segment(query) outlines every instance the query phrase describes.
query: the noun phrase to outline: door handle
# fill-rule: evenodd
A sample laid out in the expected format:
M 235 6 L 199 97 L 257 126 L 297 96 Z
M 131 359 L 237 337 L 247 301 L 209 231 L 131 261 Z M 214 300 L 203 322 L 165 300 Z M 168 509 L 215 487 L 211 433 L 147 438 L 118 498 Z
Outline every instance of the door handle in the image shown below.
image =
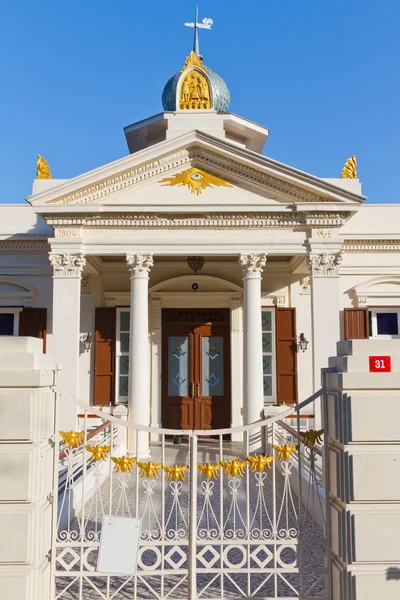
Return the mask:
M 194 399 L 195 389 L 195 385 L 192 381 L 191 386 L 191 398 Z
M 197 383 L 196 386 L 196 395 L 199 400 L 200 398 L 200 383 Z

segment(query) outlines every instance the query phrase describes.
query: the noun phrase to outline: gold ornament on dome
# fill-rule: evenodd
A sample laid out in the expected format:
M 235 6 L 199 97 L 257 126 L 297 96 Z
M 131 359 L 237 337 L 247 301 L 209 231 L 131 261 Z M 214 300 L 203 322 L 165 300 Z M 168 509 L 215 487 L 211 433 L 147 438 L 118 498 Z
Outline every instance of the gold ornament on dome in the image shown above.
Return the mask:
M 182 110 L 211 109 L 211 100 L 209 82 L 203 73 L 197 69 L 191 69 L 183 78 L 180 85 L 179 104 L 179 108 Z
M 159 470 L 163 467 L 161 463 L 154 463 L 150 461 L 146 463 L 137 462 L 138 465 L 140 470 L 140 476 L 141 478 L 145 477 L 150 478 L 158 478 L 159 474 Z
M 204 464 L 198 464 L 198 467 L 199 473 L 204 475 L 206 479 L 212 479 L 210 478 L 217 479 L 218 477 L 218 470 L 222 468 L 220 464 L 216 464 L 214 465 L 210 463 L 206 463 Z
M 163 466 L 164 471 L 167 473 L 167 477 L 168 481 L 176 481 L 180 480 L 183 481 L 186 477 L 186 471 L 187 471 L 189 467 L 185 465 L 181 466 L 179 466 L 175 464 L 171 467 Z
M 276 459 L 276 455 L 269 456 L 263 455 L 259 455 L 255 454 L 254 456 L 245 455 L 250 464 L 251 472 L 263 472 L 265 467 L 271 469 L 272 462 Z
M 41 156 L 37 154 L 37 160 L 36 165 L 37 169 L 35 177 L 37 179 L 52 179 L 52 177 L 48 162 Z
M 317 444 L 321 444 L 322 442 L 322 438 L 321 436 L 323 435 L 324 431 L 323 429 L 319 430 L 314 430 L 310 430 L 305 432 L 300 432 L 300 435 L 304 444 L 307 446 L 314 446 L 317 442 Z
M 195 167 L 186 170 L 171 177 L 167 177 L 158 182 L 162 184 L 170 186 L 186 186 L 193 193 L 197 195 L 201 194 L 204 189 L 215 186 L 218 187 L 233 187 L 233 185 L 227 180 L 218 176 L 208 173 L 202 169 Z
M 83 443 L 83 441 L 85 433 L 83 432 L 77 432 L 72 430 L 68 432 L 61 431 L 59 432 L 62 438 L 63 438 L 62 443 L 63 446 L 69 446 L 73 448 L 78 447 Z
M 133 470 L 134 463 L 136 462 L 136 457 L 131 457 L 131 459 L 128 455 L 117 458 L 115 457 L 111 457 L 111 460 L 115 463 L 115 467 L 114 468 L 115 472 L 132 472 Z
M 207 72 L 207 68 L 203 65 L 202 58 L 202 57 L 197 54 L 192 50 L 190 54 L 186 57 L 185 64 L 181 69 L 181 73 L 183 72 L 190 67 L 196 67 L 200 69 L 205 72 Z
M 292 453 L 299 449 L 299 445 L 290 445 L 287 444 L 283 445 L 274 445 L 274 449 L 276 450 L 278 454 L 277 456 L 279 460 L 283 460 L 286 461 L 290 458 Z
M 356 155 L 354 155 L 346 161 L 342 170 L 341 174 L 341 178 L 356 179 L 357 177 L 356 168 L 357 166 Z
M 222 466 L 224 467 L 226 476 L 239 477 L 244 477 L 244 469 L 247 463 L 246 459 L 242 462 L 238 456 L 235 460 L 229 461 L 219 461 Z
M 92 459 L 96 461 L 100 461 L 101 460 L 105 461 L 107 459 L 107 455 L 110 450 L 111 450 L 111 446 L 103 446 L 97 445 L 93 446 L 87 445 L 86 444 L 85 449 L 92 454 Z

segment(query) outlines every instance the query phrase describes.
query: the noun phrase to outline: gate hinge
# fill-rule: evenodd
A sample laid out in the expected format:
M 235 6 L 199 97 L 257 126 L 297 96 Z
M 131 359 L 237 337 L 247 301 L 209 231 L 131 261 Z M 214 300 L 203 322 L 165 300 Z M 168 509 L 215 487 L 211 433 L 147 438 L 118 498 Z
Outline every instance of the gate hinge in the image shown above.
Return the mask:
M 50 504 L 53 504 L 54 499 L 54 495 L 53 493 L 49 493 L 47 496 L 47 499 Z
M 51 547 L 46 555 L 46 559 L 47 558 L 49 562 L 51 562 L 52 556 L 52 550 Z
M 48 441 L 49 445 L 53 448 L 55 447 L 55 441 L 53 437 L 49 437 Z

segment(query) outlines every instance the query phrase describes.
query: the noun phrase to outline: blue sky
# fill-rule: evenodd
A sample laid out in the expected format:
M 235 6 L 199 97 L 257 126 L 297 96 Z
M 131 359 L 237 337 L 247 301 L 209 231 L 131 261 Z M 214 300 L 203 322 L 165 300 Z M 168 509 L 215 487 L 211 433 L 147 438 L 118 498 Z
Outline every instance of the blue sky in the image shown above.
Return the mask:
M 231 111 L 270 128 L 270 135 L 264 153 L 272 158 L 321 177 L 339 177 L 344 160 L 356 152 L 358 160 L 358 173 L 369 202 L 400 202 L 398 189 L 400 124 L 400 2 L 396 0 L 333 0 L 255 0 L 251 2 L 203 0 L 199 3 L 200 18 L 211 17 L 215 21 L 212 31 L 201 32 L 200 47 L 205 63 L 227 80 L 231 94 Z M 0 25 L 0 65 L 2 80 L 0 99 L 1 203 L 21 203 L 29 195 L 35 172 L 36 153 L 41 153 L 49 162 L 55 178 L 70 178 L 128 154 L 122 127 L 162 111 L 161 94 L 166 80 L 182 66 L 186 55 L 191 50 L 193 30 L 184 27 L 183 22 L 193 20 L 194 2 L 186 0 L 141 2 L 133 0 L 35 0 L 20 0 L 3 4 Z

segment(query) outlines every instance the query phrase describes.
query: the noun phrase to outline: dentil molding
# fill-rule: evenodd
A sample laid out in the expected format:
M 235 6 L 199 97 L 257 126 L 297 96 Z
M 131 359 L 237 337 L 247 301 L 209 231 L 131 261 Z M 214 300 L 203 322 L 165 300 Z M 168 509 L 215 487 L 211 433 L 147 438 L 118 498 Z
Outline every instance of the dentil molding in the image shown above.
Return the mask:
M 153 258 L 152 254 L 142 254 L 138 253 L 133 255 L 126 255 L 126 261 L 130 271 L 131 271 L 131 278 L 140 277 L 144 277 L 148 278 L 151 269 L 153 265 Z
M 82 272 L 86 262 L 85 256 L 81 254 L 75 255 L 64 253 L 62 254 L 50 254 L 49 257 L 50 262 L 53 267 L 54 277 L 81 277 Z
M 339 266 L 343 259 L 343 251 L 338 252 L 333 254 L 329 254 L 325 252 L 318 254 L 308 254 L 308 262 L 310 269 L 311 275 L 314 277 L 320 277 L 339 276 Z
M 239 259 L 239 263 L 243 269 L 243 273 L 244 277 L 261 276 L 262 271 L 264 266 L 266 265 L 267 259 L 265 254 L 257 255 L 252 253 L 248 255 L 240 255 Z

